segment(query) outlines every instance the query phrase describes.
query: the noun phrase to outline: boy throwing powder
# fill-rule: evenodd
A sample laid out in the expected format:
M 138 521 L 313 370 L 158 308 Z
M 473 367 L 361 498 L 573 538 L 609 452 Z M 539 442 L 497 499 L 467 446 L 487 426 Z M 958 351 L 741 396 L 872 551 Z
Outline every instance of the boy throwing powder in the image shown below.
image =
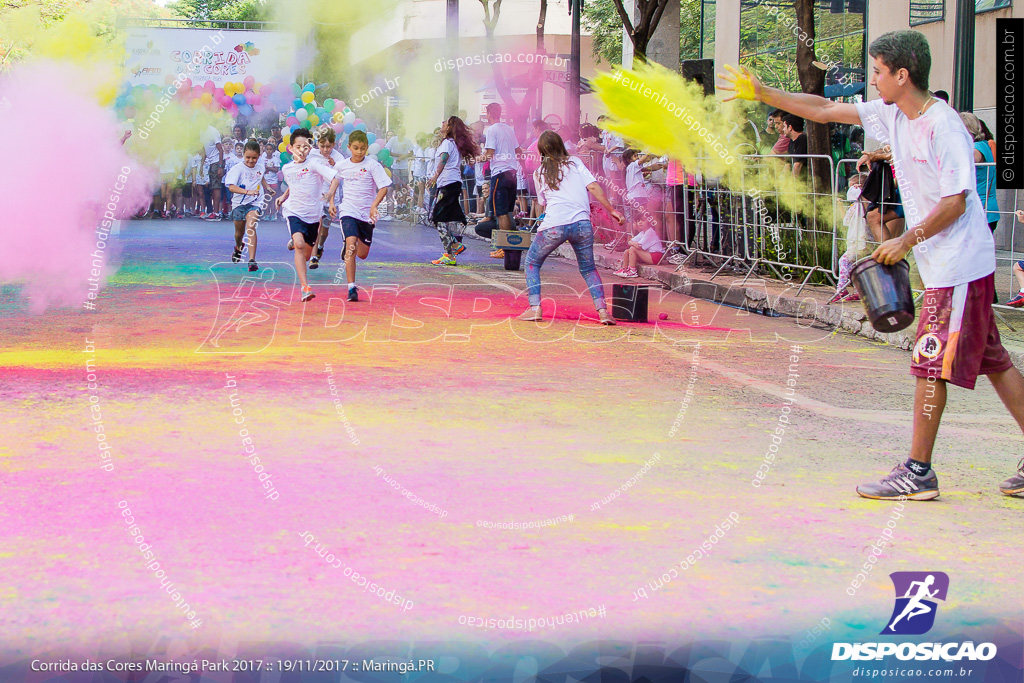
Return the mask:
M 312 254 L 318 236 L 322 211 L 322 186 L 325 180 L 335 179 L 336 171 L 322 159 L 308 157 L 312 148 L 312 134 L 308 129 L 300 128 L 292 133 L 290 149 L 294 160 L 283 167 L 281 172 L 288 187 L 285 193 L 276 200 L 278 208 L 283 209 L 292 237 L 288 244 L 288 249 L 294 249 L 296 270 L 302 287 L 301 301 L 308 301 L 315 296 L 307 281 L 306 265 Z M 336 179 L 332 186 L 336 190 Z
M 352 157 L 337 163 L 337 176 L 328 189 L 331 219 L 336 217 L 335 195 L 340 181 L 344 184 L 340 215 L 345 244 L 343 255 L 348 283 L 348 301 L 355 302 L 359 300 L 355 281 L 356 265 L 355 257 L 366 260 L 372 240 L 374 224 L 379 218 L 377 207 L 386 195 L 391 180 L 380 163 L 365 156 L 369 146 L 366 134 L 361 131 L 354 131 L 350 134 L 348 147 Z

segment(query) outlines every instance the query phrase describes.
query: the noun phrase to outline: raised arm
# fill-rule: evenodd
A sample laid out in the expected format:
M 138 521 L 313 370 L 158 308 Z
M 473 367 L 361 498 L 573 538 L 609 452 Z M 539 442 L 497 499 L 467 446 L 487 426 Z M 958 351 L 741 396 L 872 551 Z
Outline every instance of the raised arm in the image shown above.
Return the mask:
M 791 93 L 775 88 L 763 85 L 756 76 L 745 67 L 739 71 L 726 64 L 727 74 L 718 74 L 718 77 L 728 84 L 719 86 L 723 90 L 733 91 L 734 95 L 725 99 L 725 103 L 736 98 L 762 102 L 770 106 L 818 123 L 834 122 L 848 124 L 860 125 L 861 121 L 855 105 L 837 102 L 815 95 L 803 93 Z

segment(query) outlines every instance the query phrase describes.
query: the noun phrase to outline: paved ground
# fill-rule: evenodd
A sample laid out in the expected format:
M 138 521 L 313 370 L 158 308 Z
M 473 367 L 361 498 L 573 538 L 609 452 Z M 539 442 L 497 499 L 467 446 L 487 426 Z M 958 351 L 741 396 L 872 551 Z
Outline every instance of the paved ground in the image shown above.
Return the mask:
M 532 634 L 543 639 L 795 636 L 828 618 L 836 638 L 878 633 L 893 605 L 889 571 L 938 570 L 952 577 L 940 629 L 947 634 L 983 626 L 1019 629 L 1020 523 L 1024 500 L 1001 497 L 996 488 L 1022 456 L 1021 437 L 987 382 L 972 393 L 954 388 L 936 455 L 943 496 L 936 502 L 907 505 L 873 571 L 852 597 L 846 591 L 896 508 L 856 497 L 853 487 L 885 474 L 908 449 L 910 390 L 908 353 L 821 328 L 799 329 L 792 319 L 752 315 L 674 294 L 652 302 L 651 321 L 664 311 L 667 321 L 605 328 L 595 325 L 573 263 L 552 259 L 543 274 L 558 319 L 543 327 L 505 320 L 523 309 L 523 273 L 506 273 L 475 240 L 457 269 L 438 269 L 425 263 L 440 252 L 434 232 L 385 222 L 358 277 L 374 299 L 347 306 L 331 283 L 338 267 L 334 236 L 324 268 L 312 275 L 317 298 L 303 307 L 294 295 L 284 224 L 263 225 L 259 280 L 229 263 L 230 229 L 226 223 L 134 221 L 121 228 L 121 266 L 92 311 L 64 310 L 30 318 L 4 289 L 0 382 L 5 437 L 0 444 L 4 494 L 0 518 L 0 637 L 7 651 L 32 652 L 76 645 L 83 648 L 142 629 L 189 632 L 202 641 L 460 638 L 494 643 L 525 636 L 526 629 L 485 630 L 468 625 L 468 618 L 541 620 L 594 607 L 604 612 L 584 623 L 534 627 Z M 125 505 L 180 598 L 166 594 L 134 543 L 119 505 Z M 779 427 L 781 444 L 760 488 L 751 485 Z M 494 530 L 479 524 L 554 520 L 557 526 Z M 94 432 L 101 421 L 114 468 L 105 472 Z M 205 624 L 192 631 L 174 605 L 184 599 Z M 351 578 L 349 569 L 384 588 L 380 598 Z M 265 489 L 246 450 L 257 456 L 272 488 Z M 717 529 L 720 537 L 703 558 L 694 553 Z

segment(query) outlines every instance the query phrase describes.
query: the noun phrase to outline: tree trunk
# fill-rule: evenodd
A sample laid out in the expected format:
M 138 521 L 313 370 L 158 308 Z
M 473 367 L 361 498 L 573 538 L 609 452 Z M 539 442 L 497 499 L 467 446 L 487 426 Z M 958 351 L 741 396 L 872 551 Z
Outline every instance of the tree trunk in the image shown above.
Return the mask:
M 630 19 L 621 0 L 613 0 L 614 5 L 634 47 L 634 58 L 646 62 L 646 52 L 649 42 L 659 23 L 669 0 L 637 0 L 637 7 L 640 11 L 640 16 L 635 27 Z
M 796 0 L 795 4 L 798 34 L 796 61 L 802 92 L 824 96 L 825 71 L 811 64 L 816 58 L 814 47 L 815 29 L 814 12 L 815 0 Z M 805 127 L 808 143 L 808 154 L 831 156 L 831 145 L 828 124 L 805 121 Z M 810 171 L 813 178 L 813 186 L 816 192 L 832 194 L 831 166 L 826 159 L 813 159 L 810 165 Z
M 548 4 L 547 0 L 541 0 L 538 21 L 536 29 L 537 42 L 537 46 L 536 50 L 538 54 L 543 55 L 547 54 L 545 46 L 545 29 L 547 9 Z M 533 103 L 534 111 L 530 116 L 539 120 L 542 116 L 543 108 L 542 95 L 543 97 L 543 86 L 538 86 Z M 537 62 L 534 77 L 543 83 L 543 66 L 541 62 Z

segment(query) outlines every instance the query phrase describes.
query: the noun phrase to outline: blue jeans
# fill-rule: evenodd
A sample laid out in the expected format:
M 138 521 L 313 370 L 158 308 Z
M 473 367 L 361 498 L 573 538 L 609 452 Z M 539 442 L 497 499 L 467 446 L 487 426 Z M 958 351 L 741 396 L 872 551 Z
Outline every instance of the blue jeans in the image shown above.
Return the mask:
M 594 234 L 590 220 L 583 220 L 571 224 L 544 229 L 537 233 L 526 256 L 526 279 L 530 306 L 539 306 L 541 302 L 540 269 L 547 257 L 559 246 L 568 241 L 575 252 L 580 272 L 587 284 L 597 310 L 606 308 L 602 279 L 597 272 L 593 252 Z

